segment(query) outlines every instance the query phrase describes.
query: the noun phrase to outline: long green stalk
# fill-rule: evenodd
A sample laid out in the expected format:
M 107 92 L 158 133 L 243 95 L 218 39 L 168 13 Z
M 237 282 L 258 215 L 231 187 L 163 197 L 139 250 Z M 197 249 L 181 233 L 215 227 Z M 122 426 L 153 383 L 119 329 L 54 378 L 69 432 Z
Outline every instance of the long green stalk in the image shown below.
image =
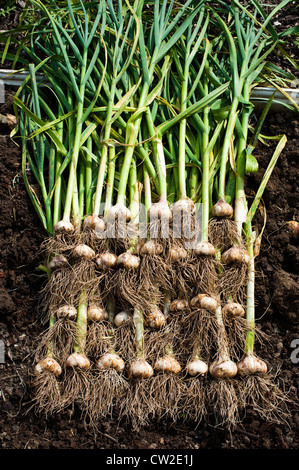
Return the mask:
M 135 148 L 141 124 L 142 115 L 138 115 L 138 111 L 144 107 L 146 103 L 148 93 L 153 75 L 156 62 L 156 58 L 158 54 L 158 49 L 156 49 L 151 59 L 151 64 L 148 71 L 148 76 L 146 80 L 143 85 L 140 96 L 137 109 L 137 117 L 132 123 L 132 121 L 128 123 L 127 130 L 126 144 L 124 157 L 124 161 L 122 169 L 121 176 L 118 189 L 117 202 L 119 204 L 126 205 L 126 193 L 128 178 L 129 173 L 132 159 L 134 154 Z
M 63 215 L 63 219 L 70 222 L 71 216 L 71 212 L 73 195 L 75 186 L 76 174 L 78 160 L 80 149 L 80 143 L 83 125 L 82 118 L 84 111 L 84 101 L 85 85 L 84 78 L 87 67 L 87 49 L 85 49 L 83 53 L 83 64 L 81 70 L 81 80 L 79 92 L 80 94 L 80 100 L 77 105 L 76 129 L 73 146 L 72 157 L 70 168 L 70 172 L 68 181 L 67 190 Z M 77 226 L 80 222 L 79 218 L 79 214 L 75 214 L 75 223 Z
M 235 196 L 235 219 L 238 229 L 240 235 L 242 234 L 242 230 L 243 224 L 246 220 L 247 210 L 247 205 L 245 191 L 245 175 L 247 152 L 246 152 L 248 133 L 249 118 L 252 110 L 249 105 L 243 111 L 241 123 L 242 131 L 242 136 L 239 137 L 237 156 L 237 164 Z M 245 81 L 243 93 L 244 101 L 249 102 L 250 96 L 249 98 L 250 92 L 249 83 Z
M 209 205 L 210 198 L 210 194 L 209 190 L 210 186 L 210 162 L 209 139 L 209 114 L 210 112 L 209 107 L 205 107 L 203 111 L 203 120 L 205 127 L 205 131 L 202 137 L 202 162 L 203 166 L 202 177 L 202 230 L 201 241 L 208 241 L 208 227 L 209 223 L 210 203 Z M 204 80 L 204 89 L 206 94 L 208 94 L 208 85 L 206 77 Z
M 144 359 L 144 322 L 143 315 L 140 309 L 135 308 L 134 310 L 133 317 L 133 321 L 135 329 L 136 343 L 136 355 L 137 359 Z
M 152 50 L 150 57 L 147 60 L 147 55 L 144 40 L 144 34 L 141 29 L 139 40 L 139 45 L 141 57 L 141 66 L 144 79 L 139 98 L 136 115 L 133 122 L 128 126 L 124 162 L 122 169 L 118 190 L 117 203 L 125 204 L 126 196 L 126 189 L 130 167 L 142 119 L 142 114 L 139 114 L 141 109 L 147 104 L 147 98 L 154 75 L 155 69 L 157 65 L 163 58 L 167 56 L 168 52 L 176 41 L 184 32 L 190 24 L 200 8 L 202 3 L 198 4 L 189 16 L 184 16 L 192 1 L 188 0 L 185 4 L 172 20 L 171 15 L 173 4 L 172 2 L 167 10 L 167 1 L 163 0 L 161 10 L 159 1 L 155 0 L 155 11 L 154 22 L 151 31 L 151 37 L 152 43 L 150 46 Z M 160 10 L 164 12 L 161 16 L 161 22 L 159 15 Z M 176 26 L 177 28 L 170 38 L 169 36 L 173 31 Z
M 129 20 L 127 28 L 125 32 L 123 31 L 124 23 L 123 17 L 119 25 L 115 24 L 116 29 L 118 27 L 116 44 L 114 46 L 114 53 L 112 58 L 113 76 L 109 94 L 104 135 L 103 150 L 101 156 L 101 162 L 95 197 L 94 208 L 94 214 L 99 215 L 104 181 L 105 169 L 108 162 L 109 169 L 108 173 L 109 177 L 109 192 L 106 200 L 105 215 L 112 202 L 112 194 L 115 168 L 114 151 L 110 149 L 108 150 L 108 141 L 110 138 L 112 126 L 112 122 L 113 108 L 115 97 L 117 90 L 117 83 L 121 80 L 130 64 L 135 52 L 138 43 L 139 31 L 139 20 L 135 12 L 137 7 L 138 1 L 135 1 L 133 8 L 128 5 L 132 14 Z M 123 54 L 124 46 L 126 42 L 127 35 L 130 31 L 133 21 L 133 17 L 136 23 L 136 30 L 134 40 L 130 49 L 129 54 L 126 50 L 128 56 L 122 65 L 121 63 Z M 109 154 L 109 164 L 108 161 L 108 152 Z
M 253 353 L 254 349 L 255 333 L 255 273 L 254 244 L 254 236 L 251 223 L 249 223 L 246 228 L 246 245 L 248 253 L 250 257 L 250 261 L 248 267 L 248 272 L 247 291 L 246 293 L 247 297 L 246 314 L 246 318 L 248 325 L 247 333 L 245 343 L 245 353 L 249 355 Z
M 87 324 L 87 310 L 88 304 L 87 293 L 83 290 L 80 295 L 79 303 L 77 311 L 77 331 L 74 346 L 74 352 L 84 354 L 85 346 L 86 342 Z

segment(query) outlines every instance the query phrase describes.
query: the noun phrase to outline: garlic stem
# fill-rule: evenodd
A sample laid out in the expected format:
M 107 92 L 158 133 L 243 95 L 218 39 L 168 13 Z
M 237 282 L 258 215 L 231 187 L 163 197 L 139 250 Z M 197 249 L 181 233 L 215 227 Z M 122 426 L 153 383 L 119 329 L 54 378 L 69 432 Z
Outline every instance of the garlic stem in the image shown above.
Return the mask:
M 77 353 L 83 354 L 85 348 L 87 328 L 87 313 L 88 305 L 86 292 L 84 290 L 81 292 L 77 314 L 77 332 L 75 340 L 74 348 L 74 352 Z
M 46 357 L 53 357 L 53 341 L 50 341 L 47 347 Z M 50 316 L 49 325 L 49 331 L 55 324 L 56 320 L 56 316 L 57 315 L 53 314 Z
M 134 309 L 133 317 L 133 321 L 135 329 L 136 341 L 136 355 L 137 359 L 144 359 L 144 321 L 143 314 L 141 310 L 137 308 Z
M 255 324 L 255 269 L 254 252 L 253 243 L 254 245 L 255 232 L 252 231 L 252 226 L 250 222 L 249 224 L 245 226 L 247 238 L 247 248 L 249 255 L 250 259 L 248 265 L 248 273 L 247 294 L 246 317 L 248 323 L 248 327 L 245 345 L 245 351 L 247 355 L 253 354 L 255 336 L 254 332 Z

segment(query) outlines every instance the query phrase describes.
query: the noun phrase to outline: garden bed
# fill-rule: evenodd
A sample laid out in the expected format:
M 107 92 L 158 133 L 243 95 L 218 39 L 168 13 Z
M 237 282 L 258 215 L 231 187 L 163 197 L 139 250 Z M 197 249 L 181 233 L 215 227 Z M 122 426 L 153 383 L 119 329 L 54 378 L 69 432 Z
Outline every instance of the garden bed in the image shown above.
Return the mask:
M 44 327 L 40 321 L 38 310 L 39 295 L 46 278 L 37 268 L 43 260 L 40 246 L 45 237 L 39 221 L 29 199 L 21 175 L 21 149 L 9 138 L 10 128 L 1 124 L 0 129 L 0 336 L 5 354 L 4 361 L 0 366 L 0 448 L 13 449 L 206 449 L 224 448 L 245 449 L 295 449 L 299 447 L 298 435 L 299 411 L 296 403 L 290 405 L 287 421 L 279 424 L 265 422 L 254 410 L 248 410 L 247 414 L 236 428 L 229 430 L 203 422 L 197 427 L 192 423 L 185 422 L 183 418 L 174 424 L 166 420 L 133 432 L 130 426 L 115 419 L 106 419 L 100 422 L 97 433 L 85 426 L 78 409 L 73 412 L 69 410 L 48 418 L 36 415 L 32 407 L 28 378 L 33 364 L 33 354 Z M 271 342 L 258 347 L 257 352 L 271 367 L 281 389 L 288 393 L 291 399 L 297 399 L 299 383 L 298 370 L 299 364 L 293 341 L 299 338 L 298 313 L 298 270 L 299 260 L 298 239 L 290 232 L 289 221 L 299 220 L 298 193 L 298 147 L 299 125 L 298 115 L 281 113 L 269 114 L 263 130 L 264 135 L 286 135 L 288 140 L 275 168 L 263 196 L 266 212 L 258 212 L 254 222 L 259 234 L 265 223 L 260 254 L 256 260 L 256 316 L 258 325 L 271 338 Z M 259 143 L 256 154 L 259 164 L 259 172 L 249 177 L 246 186 L 254 194 L 275 148 L 274 142 L 268 147 Z M 12 113 L 13 89 L 6 89 L 6 103 L 0 106 L 0 114 Z M 296 26 L 296 17 L 292 13 L 291 9 L 276 20 L 284 23 L 283 27 Z M 3 19 L 0 29 L 12 27 L 18 16 L 14 14 L 8 19 Z M 288 51 L 295 59 L 296 47 Z
M 0 339 L 5 343 L 5 363 L 0 365 L 0 448 L 83 448 L 131 448 L 173 449 L 222 448 L 298 448 L 299 411 L 296 405 L 290 407 L 290 415 L 287 423 L 279 425 L 265 422 L 251 410 L 233 433 L 221 428 L 214 428 L 202 423 L 196 430 L 194 424 L 188 424 L 183 421 L 173 424 L 166 421 L 134 433 L 125 424 L 110 420 L 101 422 L 97 435 L 84 427 L 78 410 L 71 417 L 67 411 L 49 419 L 36 415 L 30 407 L 30 391 L 28 387 L 28 374 L 32 365 L 32 353 L 44 328 L 38 316 L 38 303 L 40 291 L 45 279 L 38 269 L 41 258 L 39 247 L 45 236 L 42 229 L 37 231 L 38 220 L 28 198 L 20 172 L 20 149 L 9 138 L 9 128 L 2 125 L 0 129 L 0 260 Z M 278 373 L 277 380 L 282 388 L 293 398 L 297 397 L 299 384 L 298 363 L 291 362 L 292 340 L 299 338 L 298 314 L 299 256 L 298 238 L 291 237 L 288 222 L 299 218 L 298 187 L 298 149 L 299 121 L 297 115 L 280 113 L 269 115 L 263 132 L 267 135 L 287 134 L 288 142 L 277 163 L 264 195 L 267 214 L 260 255 L 257 259 L 256 314 L 260 326 L 271 338 L 271 343 L 260 349 L 259 353 Z M 273 149 L 260 145 L 258 156 L 260 171 L 257 176 L 250 176 L 250 187 L 254 191 L 274 149 L 273 143 Z M 6 103 L 0 107 L 0 113 L 11 112 L 12 92 L 8 90 Z M 264 222 L 264 214 L 256 216 L 256 223 L 260 231 Z

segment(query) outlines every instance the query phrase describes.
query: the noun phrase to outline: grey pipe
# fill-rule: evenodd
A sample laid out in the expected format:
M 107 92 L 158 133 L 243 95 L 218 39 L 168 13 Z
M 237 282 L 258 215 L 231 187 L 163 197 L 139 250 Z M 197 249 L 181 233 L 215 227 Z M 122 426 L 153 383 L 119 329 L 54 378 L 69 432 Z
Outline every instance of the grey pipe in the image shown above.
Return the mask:
M 0 69 L 0 80 L 6 85 L 20 87 L 25 79 L 29 74 L 27 71 L 16 71 L 12 70 Z M 42 82 L 40 81 L 44 80 L 44 75 L 41 73 L 36 73 L 36 78 L 37 82 Z
M 251 98 L 250 98 L 252 102 L 258 110 L 263 108 L 268 100 L 273 94 L 275 91 L 275 95 L 271 107 L 271 111 L 285 111 L 289 109 L 284 106 L 288 105 L 292 107 L 294 111 L 299 111 L 299 89 L 293 88 L 282 88 L 283 93 L 273 87 L 254 87 L 251 92 Z M 285 92 L 288 96 L 284 95 Z
M 275 97 L 272 103 L 271 108 L 272 111 L 285 111 L 288 109 L 283 105 L 287 104 L 293 108 L 293 111 L 299 111 L 299 88 L 282 88 L 284 92 L 288 94 L 295 104 L 292 103 L 284 94 L 277 90 L 276 89 Z M 0 82 L 5 85 L 20 87 L 24 80 L 28 76 L 28 72 L 22 70 L 21 72 L 12 70 L 0 69 Z M 251 92 L 251 100 L 257 109 L 257 110 L 262 109 L 267 101 L 272 95 L 275 90 L 275 87 L 254 87 Z M 37 82 L 41 82 L 45 79 L 42 73 L 37 73 L 36 78 Z

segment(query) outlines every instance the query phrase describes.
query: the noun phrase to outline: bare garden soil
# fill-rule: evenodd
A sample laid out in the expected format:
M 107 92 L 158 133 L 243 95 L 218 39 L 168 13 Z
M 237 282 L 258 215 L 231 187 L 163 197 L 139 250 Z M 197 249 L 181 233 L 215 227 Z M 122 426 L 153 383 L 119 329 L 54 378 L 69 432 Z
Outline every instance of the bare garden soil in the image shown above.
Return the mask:
M 284 113 L 272 113 L 267 118 L 263 132 L 266 136 L 286 134 L 288 140 L 270 179 L 263 198 L 265 210 L 259 212 L 255 218 L 255 225 L 259 234 L 265 222 L 260 253 L 256 260 L 256 315 L 258 323 L 264 332 L 271 338 L 271 342 L 259 347 L 257 354 L 268 363 L 273 372 L 280 387 L 295 401 L 290 405 L 287 421 L 280 424 L 266 422 L 254 411 L 249 409 L 242 422 L 234 429 L 229 430 L 202 423 L 197 427 L 182 420 L 175 423 L 167 422 L 153 423 L 146 428 L 133 432 L 129 426 L 110 418 L 101 422 L 97 433 L 85 426 L 77 409 L 72 413 L 66 411 L 53 417 L 37 416 L 31 406 L 31 397 L 28 382 L 28 375 L 32 367 L 32 357 L 39 335 L 45 330 L 38 316 L 38 299 L 45 277 L 37 268 L 43 260 L 39 250 L 42 242 L 46 236 L 28 198 L 21 174 L 21 149 L 9 138 L 10 128 L 0 124 L 0 336 L 5 354 L 4 363 L 0 364 L 0 449 L 219 449 L 299 449 L 299 408 L 297 402 L 299 383 L 299 356 L 294 347 L 294 340 L 299 339 L 298 307 L 299 267 L 299 238 L 292 235 L 289 228 L 289 220 L 299 220 L 298 178 L 299 115 Z M 274 141 L 268 147 L 259 142 L 256 153 L 259 163 L 259 173 L 248 177 L 246 185 L 248 196 L 253 196 L 275 147 Z M 6 91 L 6 103 L 0 106 L 1 115 L 12 111 L 13 89 Z

